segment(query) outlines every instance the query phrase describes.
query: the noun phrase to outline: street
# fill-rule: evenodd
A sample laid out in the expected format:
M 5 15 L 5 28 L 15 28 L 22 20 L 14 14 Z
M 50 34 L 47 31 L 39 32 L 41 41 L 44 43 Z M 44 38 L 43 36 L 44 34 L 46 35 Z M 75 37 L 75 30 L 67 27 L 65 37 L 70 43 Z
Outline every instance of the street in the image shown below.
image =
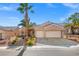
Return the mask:
M 27 47 L 26 51 L 24 52 L 23 56 L 79 56 L 79 45 L 77 46 L 69 47 L 65 47 L 51 46 L 39 46 Z M 17 56 L 19 54 L 20 50 L 16 49 L 0 49 L 0 56 Z M 21 49 L 23 48 L 21 47 L 20 47 Z

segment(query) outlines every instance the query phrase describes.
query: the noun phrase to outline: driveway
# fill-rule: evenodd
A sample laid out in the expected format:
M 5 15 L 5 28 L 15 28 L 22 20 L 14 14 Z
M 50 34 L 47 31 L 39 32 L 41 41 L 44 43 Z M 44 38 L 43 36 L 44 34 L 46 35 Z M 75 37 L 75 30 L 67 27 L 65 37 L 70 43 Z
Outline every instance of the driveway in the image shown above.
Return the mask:
M 65 47 L 74 46 L 78 44 L 78 43 L 74 41 L 66 39 L 57 39 L 51 38 L 47 39 L 41 38 L 42 39 L 37 39 L 37 43 L 48 45 L 57 46 L 67 46 Z

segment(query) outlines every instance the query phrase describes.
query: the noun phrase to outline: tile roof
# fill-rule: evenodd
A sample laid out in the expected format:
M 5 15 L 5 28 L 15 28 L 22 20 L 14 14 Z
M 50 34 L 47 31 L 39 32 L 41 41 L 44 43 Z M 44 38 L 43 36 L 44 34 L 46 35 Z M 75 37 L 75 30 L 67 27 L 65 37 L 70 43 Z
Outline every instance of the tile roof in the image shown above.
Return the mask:
M 48 21 L 40 25 L 35 27 L 35 30 L 64 30 L 64 27 L 62 25 Z

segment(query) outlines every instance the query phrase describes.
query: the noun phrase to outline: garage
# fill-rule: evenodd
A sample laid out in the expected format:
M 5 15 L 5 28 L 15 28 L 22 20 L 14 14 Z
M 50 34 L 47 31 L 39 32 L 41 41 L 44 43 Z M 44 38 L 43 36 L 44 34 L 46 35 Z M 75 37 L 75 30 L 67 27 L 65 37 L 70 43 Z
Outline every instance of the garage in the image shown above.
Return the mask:
M 61 38 L 61 31 L 46 31 L 46 38 Z
M 62 35 L 61 31 L 44 31 L 46 32 L 42 31 L 36 31 L 35 34 L 37 38 L 61 38 L 62 36 Z
M 37 38 L 62 38 L 64 30 L 64 27 L 54 23 L 48 22 L 47 24 L 47 22 L 43 24 L 36 27 L 35 28 L 35 34 Z

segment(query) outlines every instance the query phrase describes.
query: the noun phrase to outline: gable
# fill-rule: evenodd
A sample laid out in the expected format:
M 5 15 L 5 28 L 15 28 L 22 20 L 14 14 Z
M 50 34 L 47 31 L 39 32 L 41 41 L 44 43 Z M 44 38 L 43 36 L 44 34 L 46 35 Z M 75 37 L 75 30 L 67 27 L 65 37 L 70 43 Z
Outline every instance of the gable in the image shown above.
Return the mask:
M 49 22 L 46 22 L 42 24 L 39 26 L 35 27 L 36 30 L 64 30 L 64 27 L 58 24 L 54 23 L 47 21 Z
M 44 27 L 45 30 L 64 30 L 64 27 L 59 25 L 54 24 L 50 24 L 50 25 Z

